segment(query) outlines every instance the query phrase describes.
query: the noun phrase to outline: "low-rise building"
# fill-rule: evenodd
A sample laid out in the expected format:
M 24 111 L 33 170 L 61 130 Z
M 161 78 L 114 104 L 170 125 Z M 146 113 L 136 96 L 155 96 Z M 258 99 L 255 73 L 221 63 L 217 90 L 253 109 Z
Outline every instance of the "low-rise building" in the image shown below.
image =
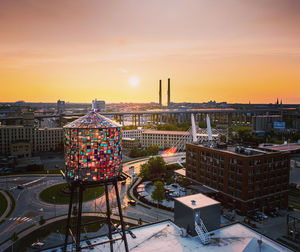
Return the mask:
M 13 155 L 14 152 L 18 155 L 22 155 L 22 153 L 17 154 L 22 151 L 24 155 L 31 155 L 30 151 L 33 153 L 52 151 L 54 151 L 62 148 L 63 144 L 64 137 L 64 133 L 63 128 L 39 128 L 24 126 L 0 126 L 0 153 L 3 155 Z M 27 147 L 27 151 L 25 150 Z
M 188 143 L 192 142 L 192 137 L 190 133 L 186 131 L 169 131 L 149 130 L 143 130 L 142 132 L 141 141 L 141 145 L 144 147 L 154 146 L 154 145 L 158 146 L 162 149 L 168 149 L 166 148 L 176 147 L 177 149 L 182 151 L 186 149 L 186 143 Z M 208 134 L 203 134 L 197 133 L 197 139 L 199 142 L 208 141 Z M 219 135 L 217 134 L 213 134 L 213 139 L 215 140 L 219 139 Z
M 125 148 L 129 149 L 138 148 L 140 144 L 140 141 L 138 139 L 134 138 L 124 138 L 123 136 L 122 141 L 122 147 Z

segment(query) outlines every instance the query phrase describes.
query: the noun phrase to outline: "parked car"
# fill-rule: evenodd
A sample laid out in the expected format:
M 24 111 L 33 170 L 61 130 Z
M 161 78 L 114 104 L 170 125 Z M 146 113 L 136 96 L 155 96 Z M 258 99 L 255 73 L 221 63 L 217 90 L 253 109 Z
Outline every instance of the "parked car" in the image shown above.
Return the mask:
M 134 200 L 130 200 L 129 199 L 128 204 L 134 206 L 136 205 L 136 201 Z
M 19 185 L 18 184 L 17 189 L 24 189 L 24 186 L 23 185 Z
M 266 215 L 262 212 L 257 212 L 257 214 L 260 220 L 264 220 L 268 219 L 268 216 Z
M 32 246 L 30 247 L 35 248 L 40 248 L 44 246 L 46 244 L 42 242 L 37 242 L 30 245 Z

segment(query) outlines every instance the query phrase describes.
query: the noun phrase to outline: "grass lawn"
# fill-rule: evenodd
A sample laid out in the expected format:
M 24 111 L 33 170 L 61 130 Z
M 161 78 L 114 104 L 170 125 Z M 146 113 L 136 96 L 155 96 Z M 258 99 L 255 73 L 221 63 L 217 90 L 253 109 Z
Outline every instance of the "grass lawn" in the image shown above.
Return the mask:
M 67 186 L 67 183 L 61 183 L 63 184 L 58 184 L 50 187 L 44 190 L 40 193 L 40 198 L 44 201 L 48 203 L 64 204 L 68 204 L 69 202 L 69 196 L 67 195 L 63 195 L 61 192 L 62 189 Z M 97 186 L 99 187 L 87 188 L 83 193 L 83 201 L 87 201 L 92 200 L 99 197 L 100 196 L 104 193 L 104 187 L 102 186 Z M 54 201 L 53 196 L 55 196 L 55 200 Z
M 0 217 L 3 215 L 8 205 L 8 203 L 6 199 L 2 193 L 0 193 Z

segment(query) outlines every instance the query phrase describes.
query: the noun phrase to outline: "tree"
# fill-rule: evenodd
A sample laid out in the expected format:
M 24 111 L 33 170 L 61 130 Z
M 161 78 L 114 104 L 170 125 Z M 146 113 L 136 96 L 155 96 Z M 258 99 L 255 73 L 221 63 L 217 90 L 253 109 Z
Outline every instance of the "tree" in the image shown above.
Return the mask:
M 16 232 L 15 232 L 11 235 L 10 239 L 14 242 L 18 240 L 18 236 Z
M 18 236 L 16 232 L 15 232 L 11 235 L 10 239 L 13 241 L 12 246 L 12 252 L 13 250 L 14 241 L 15 243 L 18 239 Z
M 150 155 L 157 155 L 159 151 L 159 147 L 156 145 L 152 145 L 154 146 L 149 146 L 147 149 L 147 154 Z
M 46 223 L 46 220 L 42 217 L 44 216 L 40 216 L 39 224 L 42 225 Z
M 149 159 L 147 163 L 146 163 L 141 166 L 140 175 L 143 179 L 150 179 L 164 176 L 166 173 L 166 164 L 163 158 L 161 157 L 153 157 Z
M 155 188 L 152 192 L 151 197 L 154 201 L 157 201 L 157 205 L 161 203 L 162 203 L 162 202 L 165 198 L 165 192 L 164 185 L 162 181 L 156 181 L 154 184 Z
M 140 217 L 138 220 L 138 225 L 142 225 L 142 219 Z

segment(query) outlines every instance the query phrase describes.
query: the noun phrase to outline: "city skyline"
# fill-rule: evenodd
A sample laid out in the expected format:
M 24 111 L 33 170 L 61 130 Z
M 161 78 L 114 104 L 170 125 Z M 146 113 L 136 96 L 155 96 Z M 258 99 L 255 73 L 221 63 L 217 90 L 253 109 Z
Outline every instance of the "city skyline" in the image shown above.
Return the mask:
M 95 98 L 109 102 L 158 102 L 158 81 L 162 79 L 162 92 L 163 104 L 167 103 L 167 79 L 171 77 L 171 102 L 202 102 L 213 100 L 219 102 L 226 101 L 230 103 L 273 103 L 278 96 L 285 103 L 300 103 L 297 91 L 300 85 L 300 35 L 299 30 L 300 18 L 298 14 L 300 10 L 300 2 L 295 0 L 282 1 L 274 0 L 243 2 L 228 0 L 223 2 L 207 1 L 111 1 L 107 2 L 97 1 L 35 1 L 29 0 L 9 1 L 5 0 L 0 2 L 0 82 L 2 87 L 0 101 L 7 102 L 21 100 L 36 102 L 55 102 L 59 99 L 71 102 L 90 102 Z

